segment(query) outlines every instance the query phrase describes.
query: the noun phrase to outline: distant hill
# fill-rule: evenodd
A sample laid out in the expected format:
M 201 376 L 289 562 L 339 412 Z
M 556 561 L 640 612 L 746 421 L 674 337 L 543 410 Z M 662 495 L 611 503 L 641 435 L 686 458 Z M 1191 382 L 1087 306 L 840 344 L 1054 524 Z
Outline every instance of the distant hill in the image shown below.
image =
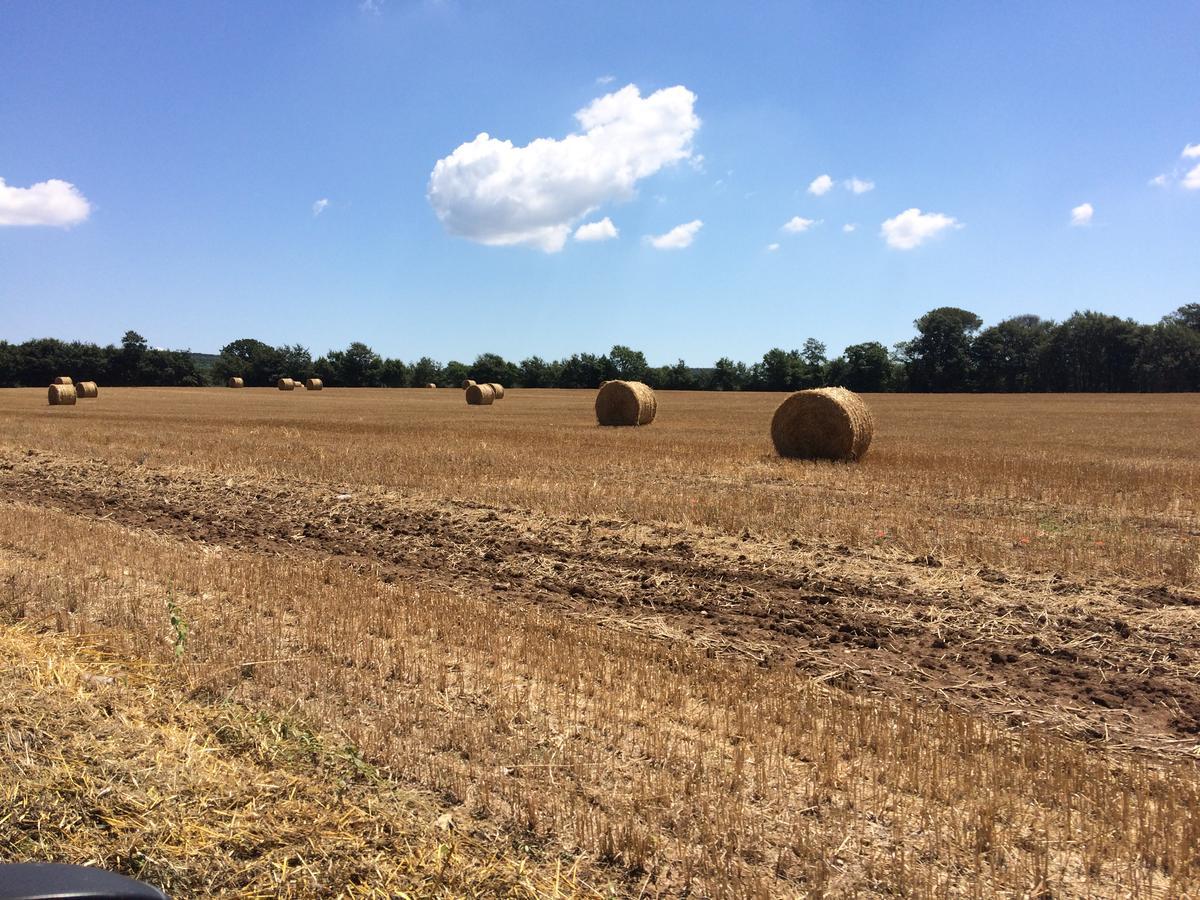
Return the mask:
M 206 375 L 211 373 L 214 364 L 219 357 L 219 354 L 210 353 L 192 352 L 188 351 L 198 370 Z

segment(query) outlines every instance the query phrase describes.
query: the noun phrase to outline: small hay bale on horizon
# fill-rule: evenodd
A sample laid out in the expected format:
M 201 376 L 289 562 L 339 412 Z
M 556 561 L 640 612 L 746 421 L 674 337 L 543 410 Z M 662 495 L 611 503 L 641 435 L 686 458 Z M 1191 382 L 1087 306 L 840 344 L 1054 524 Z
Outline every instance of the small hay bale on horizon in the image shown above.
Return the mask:
M 293 391 L 296 386 L 296 382 L 291 378 L 284 377 L 279 379 L 277 382 L 278 389 L 282 391 Z
M 425 386 L 426 389 L 437 389 L 437 384 L 433 383 L 427 383 Z
M 71 385 L 73 382 L 71 377 L 65 376 L 60 376 L 55 378 L 52 382 L 52 384 L 59 385 Z
M 309 391 L 318 391 L 323 390 L 323 380 L 318 378 L 308 378 L 304 383 L 305 389 Z
M 53 406 L 58 405 L 75 405 L 77 400 L 77 393 L 75 387 L 71 384 L 56 383 L 49 385 L 48 396 L 49 405 Z
M 858 394 L 841 387 L 804 390 L 794 393 L 785 399 L 776 410 L 771 423 L 771 437 L 778 455 L 791 458 L 857 461 L 866 454 L 874 434 L 874 422 L 869 408 Z
M 245 384 L 243 377 L 235 377 L 228 378 L 227 387 L 232 388 L 243 388 Z
M 466 389 L 465 394 L 466 401 L 468 405 L 492 405 L 496 397 L 494 390 L 490 384 L 473 384 Z
M 488 383 L 489 387 L 491 387 L 495 395 L 495 399 L 503 399 L 505 395 L 505 389 L 503 385 L 496 383 Z
M 96 382 L 92 381 L 83 381 L 75 385 L 77 396 L 81 399 L 94 399 L 98 398 L 98 386 Z
M 647 425 L 653 422 L 657 411 L 657 401 L 653 390 L 646 384 L 639 382 L 614 380 L 605 383 L 598 392 L 595 401 L 595 411 L 598 423 L 603 426 L 636 426 Z
M 462 389 L 465 391 L 471 387 L 476 385 L 475 380 L 467 379 L 462 382 Z

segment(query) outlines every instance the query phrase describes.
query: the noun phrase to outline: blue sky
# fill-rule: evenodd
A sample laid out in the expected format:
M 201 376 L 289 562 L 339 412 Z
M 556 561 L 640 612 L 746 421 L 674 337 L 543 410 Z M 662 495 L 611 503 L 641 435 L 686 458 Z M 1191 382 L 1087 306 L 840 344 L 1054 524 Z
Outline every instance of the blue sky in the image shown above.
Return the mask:
M 307 345 L 316 353 L 363 339 L 384 355 L 468 360 L 481 351 L 549 357 L 629 343 L 658 364 L 681 357 L 702 366 L 725 354 L 752 362 L 773 346 L 795 347 L 815 335 L 835 354 L 851 342 L 909 338 L 913 319 L 936 305 L 966 306 L 990 322 L 1027 311 L 1058 318 L 1085 307 L 1150 322 L 1200 295 L 1200 183 L 1200 84 L 1200 7 L 1194 3 L 810 4 L 552 3 L 375 0 L 316 3 L 0 3 L 0 180 L 0 321 L 0 338 L 54 336 L 110 342 L 134 327 L 157 345 L 212 351 L 240 336 Z M 616 238 L 576 241 L 575 228 L 609 218 Z M 662 250 L 647 239 L 691 223 L 691 243 L 678 231 Z M 822 174 L 833 184 L 819 197 L 808 188 Z M 860 194 L 845 187 L 852 177 L 874 185 Z M 813 223 L 794 233 L 782 227 L 796 217 Z

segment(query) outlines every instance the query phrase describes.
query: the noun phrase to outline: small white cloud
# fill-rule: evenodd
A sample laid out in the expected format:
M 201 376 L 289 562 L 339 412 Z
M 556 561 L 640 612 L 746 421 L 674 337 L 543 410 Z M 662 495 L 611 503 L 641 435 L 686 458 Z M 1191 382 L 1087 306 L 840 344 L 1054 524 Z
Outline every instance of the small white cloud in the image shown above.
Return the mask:
M 820 220 L 816 220 L 805 218 L 799 216 L 795 216 L 783 225 L 782 229 L 790 233 L 802 233 L 807 231 L 815 225 L 820 224 Z
M 1076 226 L 1085 226 L 1090 224 L 1094 214 L 1094 209 L 1092 204 L 1086 202 L 1075 207 L 1071 211 L 1071 225 Z
M 359 4 L 359 10 L 365 14 L 380 15 L 384 4 L 387 0 L 362 0 Z
M 1196 144 L 1187 144 L 1181 154 L 1182 158 L 1200 158 L 1200 143 Z
M 578 241 L 603 241 L 618 238 L 619 232 L 609 216 L 601 220 L 581 225 L 574 231 L 574 239 Z
M 598 76 L 595 80 L 596 84 L 600 86 L 605 86 L 616 80 L 616 76 L 609 74 Z
M 778 251 L 780 248 L 780 244 L 776 242 L 775 243 L 771 243 L 766 246 L 766 250 L 772 252 Z
M 821 196 L 829 192 L 832 188 L 834 183 L 831 177 L 827 174 L 822 174 L 813 180 L 808 187 L 808 192 L 816 196 Z
M 1166 186 L 1168 181 L 1168 176 L 1165 174 L 1160 174 L 1149 180 L 1148 184 L 1151 186 L 1160 187 Z
M 28 188 L 10 187 L 0 177 L 0 226 L 70 226 L 88 219 L 91 208 L 89 202 L 73 184 L 59 179 L 52 179 L 35 184 Z
M 918 208 L 911 208 L 883 222 L 880 233 L 890 247 L 903 250 L 909 250 L 914 248 L 947 229 L 958 229 L 965 227 L 952 217 L 937 213 L 924 213 Z
M 319 216 L 329 206 L 329 200 L 326 198 L 322 198 L 312 203 L 312 215 L 315 217 Z
M 874 181 L 860 179 L 856 177 L 852 177 L 844 182 L 845 188 L 856 194 L 862 194 L 871 191 L 876 187 Z
M 694 112 L 695 95 L 683 85 L 661 89 L 643 98 L 635 84 L 598 98 L 574 114 L 582 130 L 560 139 L 540 137 L 521 147 L 482 133 L 435 164 L 428 186 L 428 200 L 447 232 L 488 245 L 529 245 L 550 253 L 561 250 L 575 223 L 607 201 L 632 199 L 638 181 L 672 164 L 692 158 L 692 139 L 701 122 Z
M 1182 184 L 1185 189 L 1194 190 L 1200 189 L 1200 165 L 1198 165 L 1185 175 Z
M 703 222 L 699 219 L 679 225 L 664 234 L 656 236 L 648 236 L 644 239 L 653 247 L 660 250 L 673 249 L 682 249 L 691 245 L 696 235 L 703 226 Z
M 851 223 L 847 223 L 842 226 L 842 231 L 847 234 L 852 233 L 857 230 L 857 224 Z

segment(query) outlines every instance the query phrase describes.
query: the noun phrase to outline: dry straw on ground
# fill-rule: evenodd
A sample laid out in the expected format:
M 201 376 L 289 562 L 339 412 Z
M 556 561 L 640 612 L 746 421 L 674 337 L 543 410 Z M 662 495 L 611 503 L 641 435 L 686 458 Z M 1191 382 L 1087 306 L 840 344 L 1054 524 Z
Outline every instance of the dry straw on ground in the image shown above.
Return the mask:
M 243 378 L 239 377 L 230 377 L 226 385 L 230 388 L 243 388 L 245 383 Z
M 77 398 L 77 393 L 73 385 L 56 383 L 49 386 L 48 396 L 49 400 L 49 405 L 75 405 Z
M 467 379 L 462 382 L 462 388 L 465 390 L 477 384 L 475 380 Z
M 628 381 L 610 381 L 604 383 L 598 392 L 595 403 L 595 412 L 599 424 L 605 426 L 624 426 L 647 425 L 654 421 L 657 409 L 657 402 L 653 390 L 643 383 Z
M 781 456 L 807 459 L 858 460 L 868 451 L 874 431 L 874 424 L 870 410 L 858 395 L 846 389 L 838 387 L 799 391 L 786 398 L 776 411 L 771 424 L 771 437 L 777 451 Z
M 67 376 L 59 376 L 53 380 L 52 384 L 61 385 L 68 385 L 72 384 L 72 379 Z
M 304 383 L 305 389 L 311 391 L 319 391 L 323 389 L 323 383 L 322 379 L 316 378 L 309 378 Z
M 490 384 L 477 385 L 473 383 L 466 389 L 465 394 L 467 405 L 492 405 L 496 397 L 494 390 Z
M 277 382 L 278 389 L 282 391 L 291 391 L 295 389 L 296 383 L 293 379 L 284 377 L 286 378 L 280 378 Z
M 75 385 L 78 397 L 81 399 L 94 399 L 98 397 L 98 386 L 96 382 L 92 381 L 84 381 Z
M 496 399 L 503 399 L 505 394 L 505 390 L 503 385 L 496 383 L 489 383 L 489 385 L 493 391 Z

